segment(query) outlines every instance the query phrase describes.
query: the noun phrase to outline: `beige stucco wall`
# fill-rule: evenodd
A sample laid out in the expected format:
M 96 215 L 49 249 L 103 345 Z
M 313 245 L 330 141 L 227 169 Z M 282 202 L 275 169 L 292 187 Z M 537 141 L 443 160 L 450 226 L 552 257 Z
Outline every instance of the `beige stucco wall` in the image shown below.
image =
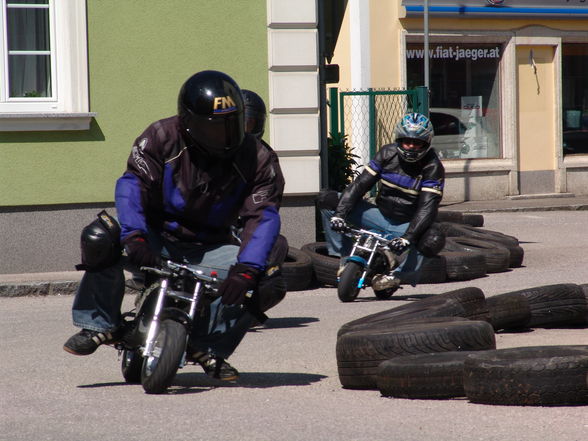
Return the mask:
M 330 85 L 330 86 L 342 89 L 349 89 L 351 84 L 351 71 L 350 66 L 351 62 L 350 57 L 350 10 L 347 6 L 344 16 L 331 63 L 340 65 L 340 72 L 339 83 Z
M 554 48 L 550 46 L 534 46 L 522 45 L 517 47 L 517 72 L 519 128 L 518 132 L 519 164 L 519 171 L 555 170 L 556 166 L 555 125 L 555 103 Z
M 402 65 L 399 61 L 402 53 L 400 34 L 401 28 L 398 21 L 399 15 L 399 2 L 383 2 L 380 0 L 370 0 L 370 35 L 372 64 L 371 75 L 372 87 L 377 88 L 399 88 L 403 86 L 402 81 Z

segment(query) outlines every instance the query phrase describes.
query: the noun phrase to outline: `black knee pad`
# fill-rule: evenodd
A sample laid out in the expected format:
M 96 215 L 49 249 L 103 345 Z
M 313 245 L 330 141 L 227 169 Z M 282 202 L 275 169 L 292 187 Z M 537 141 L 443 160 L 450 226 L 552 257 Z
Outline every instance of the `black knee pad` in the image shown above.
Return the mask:
M 437 255 L 444 247 L 446 238 L 438 223 L 433 223 L 425 232 L 421 237 L 418 242 L 416 247 L 418 251 L 426 257 L 432 257 Z
M 76 266 L 77 270 L 97 271 L 112 265 L 118 261 L 122 252 L 120 241 L 121 228 L 116 219 L 115 219 L 104 210 L 97 214 L 97 219 L 92 222 L 83 229 L 81 235 L 81 257 L 82 263 Z

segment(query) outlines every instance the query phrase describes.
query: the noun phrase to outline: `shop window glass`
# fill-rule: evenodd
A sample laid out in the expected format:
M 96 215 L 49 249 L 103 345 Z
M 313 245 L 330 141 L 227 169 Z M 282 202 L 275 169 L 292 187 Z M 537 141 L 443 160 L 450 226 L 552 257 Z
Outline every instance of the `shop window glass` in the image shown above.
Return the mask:
M 588 154 L 588 44 L 564 43 L 562 47 L 562 88 L 563 146 L 563 154 Z
M 430 59 L 430 117 L 435 130 L 434 147 L 443 159 L 500 158 L 500 89 L 499 66 L 502 49 L 501 44 L 429 43 Z M 419 43 L 408 43 L 406 48 L 408 88 L 424 85 L 423 70 L 423 45 Z

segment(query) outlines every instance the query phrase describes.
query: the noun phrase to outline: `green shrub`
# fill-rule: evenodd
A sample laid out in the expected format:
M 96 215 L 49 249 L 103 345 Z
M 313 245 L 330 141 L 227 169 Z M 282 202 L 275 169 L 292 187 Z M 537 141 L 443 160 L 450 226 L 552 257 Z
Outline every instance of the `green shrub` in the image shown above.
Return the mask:
M 356 160 L 358 156 L 352 153 L 352 149 L 348 144 L 348 139 L 347 135 L 344 136 L 340 133 L 330 134 L 328 141 L 328 186 L 330 190 L 343 191 L 348 184 L 350 184 L 359 173 L 357 170 L 358 164 Z

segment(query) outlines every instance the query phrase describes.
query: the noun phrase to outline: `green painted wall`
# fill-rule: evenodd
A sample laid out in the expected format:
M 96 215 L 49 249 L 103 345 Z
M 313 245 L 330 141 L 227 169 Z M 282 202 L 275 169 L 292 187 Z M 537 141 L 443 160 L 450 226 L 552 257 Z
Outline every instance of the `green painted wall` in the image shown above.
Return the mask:
M 109 202 L 113 200 L 115 180 L 123 173 L 133 140 L 152 122 L 176 113 L 177 94 L 181 85 L 191 74 L 204 69 L 222 70 L 230 75 L 244 88 L 257 91 L 267 102 L 268 92 L 266 15 L 266 0 L 124 0 L 88 0 L 88 32 L 90 111 L 98 113 L 89 131 L 49 132 L 0 132 L 0 206 L 9 206 Z

